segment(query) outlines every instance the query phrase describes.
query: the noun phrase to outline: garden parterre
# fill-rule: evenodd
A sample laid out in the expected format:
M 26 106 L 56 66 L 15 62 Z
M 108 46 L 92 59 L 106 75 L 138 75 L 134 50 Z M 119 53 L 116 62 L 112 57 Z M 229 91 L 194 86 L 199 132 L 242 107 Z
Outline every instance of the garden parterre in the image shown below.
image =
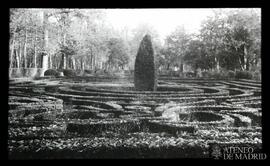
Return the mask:
M 256 81 L 238 80 L 185 79 L 160 77 L 158 87 L 156 92 L 144 91 L 135 91 L 131 79 L 124 79 L 80 77 L 81 78 L 48 78 L 36 80 L 11 80 L 9 91 L 9 126 L 8 131 L 9 135 L 8 146 L 10 158 L 132 158 L 175 157 L 180 158 L 187 157 L 200 158 L 209 157 L 209 145 L 213 143 L 228 144 L 245 144 L 260 147 L 262 143 L 261 122 L 261 83 Z

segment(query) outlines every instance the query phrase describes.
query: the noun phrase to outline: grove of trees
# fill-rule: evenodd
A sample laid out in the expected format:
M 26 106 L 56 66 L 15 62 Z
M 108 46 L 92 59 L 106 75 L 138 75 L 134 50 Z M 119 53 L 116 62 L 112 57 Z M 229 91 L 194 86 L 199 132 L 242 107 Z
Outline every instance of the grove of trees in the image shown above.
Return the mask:
M 142 24 L 133 29 L 126 28 L 124 33 L 116 30 L 106 22 L 106 15 L 104 10 L 96 9 L 27 9 L 19 8 L 10 10 L 9 68 L 37 68 L 86 70 L 101 70 L 112 71 L 134 69 L 135 58 L 139 47 L 139 44 L 145 34 L 150 34 L 152 37 L 154 52 L 156 56 L 157 65 L 160 70 L 170 70 L 176 67 L 182 72 L 184 64 L 189 64 L 193 69 L 212 70 L 218 71 L 223 70 L 260 70 L 261 56 L 261 17 L 260 12 L 256 9 L 252 9 L 214 10 L 214 15 L 206 19 L 202 22 L 199 34 L 188 34 L 183 26 L 178 27 L 170 34 L 166 38 L 164 44 L 161 44 L 158 34 L 152 26 L 146 24 Z
M 176 62 L 190 64 L 195 70 L 199 68 L 203 70 L 214 70 L 219 72 L 221 69 L 234 71 L 237 70 L 245 71 L 254 70 L 260 70 L 261 54 L 261 23 L 260 12 L 251 9 L 247 10 L 218 11 L 215 12 L 213 17 L 208 17 L 201 25 L 200 34 L 187 34 L 183 29 L 183 28 L 171 34 L 167 39 L 167 47 L 164 51 L 164 55 L 171 58 L 166 58 L 167 66 L 172 65 Z
M 38 68 L 67 69 L 86 69 L 107 68 L 120 65 L 122 67 L 128 63 L 128 59 L 124 41 L 114 34 L 113 30 L 104 25 L 103 17 L 104 13 L 100 10 L 74 9 L 10 9 L 10 59 L 9 64 L 10 68 Z

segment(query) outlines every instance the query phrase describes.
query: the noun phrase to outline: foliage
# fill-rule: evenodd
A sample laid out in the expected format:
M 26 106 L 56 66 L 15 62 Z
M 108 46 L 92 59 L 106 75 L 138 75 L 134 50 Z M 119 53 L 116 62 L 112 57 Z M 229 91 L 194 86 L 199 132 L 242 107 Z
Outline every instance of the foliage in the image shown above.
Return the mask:
M 106 43 L 112 29 L 106 28 L 103 24 L 104 14 L 102 10 L 68 9 L 10 9 L 10 51 L 10 67 L 36 67 L 40 68 L 42 64 L 40 63 L 43 54 L 46 53 L 49 55 L 49 68 L 59 69 L 64 60 L 67 62 L 73 59 L 73 64 L 67 63 L 66 68 L 82 68 L 93 69 L 100 66 L 100 62 L 106 63 L 107 51 Z M 49 20 L 44 24 L 45 16 Z M 44 43 L 46 43 L 46 49 L 44 44 Z M 104 64 L 102 68 L 106 67 Z M 25 37 L 27 33 L 27 38 Z
M 207 54 L 206 50 L 205 45 L 202 41 L 198 40 L 191 40 L 187 47 L 187 50 L 183 58 L 184 62 L 191 65 L 194 69 L 195 70 L 199 68 L 205 70 L 211 69 L 214 62 L 213 63 L 213 58 L 210 57 L 212 56 L 207 55 Z
M 95 72 L 91 70 L 84 70 L 84 73 L 87 74 L 93 74 Z
M 230 70 L 229 69 L 227 76 L 228 74 L 228 78 L 231 79 L 235 78 L 235 72 Z
M 44 76 L 58 76 L 61 74 L 59 72 L 53 69 L 49 69 L 44 72 Z
M 252 73 L 252 78 L 256 80 L 259 80 L 260 82 L 261 78 L 261 72 L 259 71 L 255 71 L 253 72 Z
M 236 10 L 227 11 L 225 10 L 215 11 L 214 16 L 207 18 L 201 25 L 200 33 L 193 39 L 188 43 L 187 50 L 184 54 L 184 59 L 185 63 L 189 64 L 195 69 L 200 68 L 204 70 L 215 69 L 218 73 L 221 68 L 228 70 L 249 70 L 255 66 L 260 66 L 260 53 L 261 37 L 260 30 L 261 22 L 259 17 L 259 13 L 256 13 L 253 9 L 249 10 Z
M 235 79 L 235 72 L 230 70 L 223 69 L 220 71 L 215 71 L 217 70 L 211 71 L 206 71 L 202 72 L 203 77 L 207 78 L 222 79 Z
M 119 66 L 123 69 L 126 64 L 128 64 L 129 58 L 129 57 L 126 52 L 127 48 L 125 45 L 123 40 L 116 38 L 111 38 L 108 42 L 108 54 L 109 52 L 108 62 L 111 66 L 115 66 L 113 67 Z
M 136 90 L 145 91 L 155 91 L 157 87 L 157 79 L 155 61 L 154 51 L 152 46 L 151 37 L 150 35 L 145 35 L 142 41 L 141 42 L 136 58 L 135 63 L 134 82 L 135 88 Z
M 236 71 L 235 78 L 238 79 L 252 79 L 252 73 L 248 71 Z
M 202 22 L 200 30 L 198 34 L 189 34 L 183 27 L 178 27 L 170 34 L 166 36 L 164 44 L 161 44 L 157 31 L 151 26 L 147 24 L 141 24 L 133 29 L 126 28 L 119 32 L 108 26 L 108 22 L 105 22 L 105 14 L 103 10 L 96 9 L 16 9 L 10 8 L 10 45 L 9 68 L 42 68 L 42 55 L 48 55 L 48 67 L 52 69 L 59 69 L 65 60 L 66 62 L 66 68 L 86 70 L 104 70 L 108 71 L 119 70 L 133 70 L 137 51 L 141 40 L 145 34 L 150 34 L 152 38 L 153 49 L 155 50 L 156 64 L 159 70 L 176 70 L 182 73 L 184 63 L 192 66 L 193 70 L 199 69 L 206 70 L 239 70 L 253 71 L 254 67 L 260 72 L 261 64 L 261 59 L 260 55 L 261 49 L 261 20 L 259 10 L 255 9 L 226 9 L 214 10 L 214 15 L 209 17 Z
M 64 69 L 63 72 L 64 76 L 71 77 L 75 77 L 77 75 L 76 72 L 76 71 L 69 69 Z
M 67 41 L 65 45 L 61 44 L 60 43 L 59 53 L 62 54 L 66 55 L 67 56 L 71 56 L 76 54 L 78 50 L 76 49 L 78 49 L 77 42 L 74 40 L 71 39 Z
M 164 62 L 162 63 L 165 65 L 167 70 L 171 68 L 169 67 L 176 67 L 174 66 L 180 67 L 180 71 L 182 71 L 183 66 L 183 58 L 186 53 L 187 49 L 187 46 L 191 38 L 191 36 L 185 31 L 184 27 L 177 27 L 175 31 L 173 32 L 168 36 L 167 37 L 165 41 L 165 46 L 162 50 L 161 48 L 160 54 L 163 55 Z

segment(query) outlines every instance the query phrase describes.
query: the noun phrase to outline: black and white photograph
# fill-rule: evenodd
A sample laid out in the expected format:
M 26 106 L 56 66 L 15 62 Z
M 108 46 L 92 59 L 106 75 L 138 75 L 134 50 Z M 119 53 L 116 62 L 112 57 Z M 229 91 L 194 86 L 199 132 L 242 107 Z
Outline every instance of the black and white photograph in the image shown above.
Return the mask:
M 262 150 L 264 145 L 262 120 L 263 114 L 262 106 L 261 33 L 261 8 L 252 8 L 9 8 L 8 103 L 8 138 L 7 142 L 8 158 L 12 160 L 47 159 L 171 159 L 244 160 L 266 160 L 269 156 Z

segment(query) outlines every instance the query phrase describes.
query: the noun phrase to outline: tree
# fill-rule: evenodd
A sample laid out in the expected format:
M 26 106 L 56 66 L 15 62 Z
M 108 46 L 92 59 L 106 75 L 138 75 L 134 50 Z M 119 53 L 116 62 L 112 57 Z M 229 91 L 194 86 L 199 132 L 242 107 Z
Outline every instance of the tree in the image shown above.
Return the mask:
M 164 67 L 165 65 L 166 70 L 170 70 L 170 67 L 173 65 L 177 65 L 177 56 L 173 50 L 173 49 L 169 47 L 165 47 L 160 50 L 160 54 L 159 58 L 162 58 L 161 62 L 163 62 Z
M 255 65 L 259 62 L 260 56 L 260 45 L 261 40 L 260 27 L 261 27 L 260 16 L 257 11 L 250 10 L 244 9 L 246 10 L 222 10 L 216 11 L 214 16 L 207 19 L 202 23 L 202 27 L 200 31 L 200 36 L 202 40 L 205 44 L 206 51 L 208 56 L 214 60 L 214 64 L 211 68 L 219 69 L 221 67 L 232 70 L 237 69 L 245 70 L 249 70 L 250 65 Z
M 183 58 L 184 62 L 192 66 L 195 71 L 199 68 L 202 69 L 206 70 L 210 69 L 212 65 L 211 62 L 211 57 L 207 56 L 206 49 L 205 51 L 205 46 L 203 42 L 197 39 L 198 40 L 194 40 L 190 41 L 189 45 L 188 45 L 186 53 Z
M 191 35 L 187 34 L 183 26 L 181 27 L 177 27 L 175 31 L 170 34 L 166 39 L 165 46 L 165 50 L 162 51 L 162 52 L 168 60 L 167 63 L 167 69 L 169 69 L 171 65 L 176 66 L 180 69 L 180 72 L 183 72 L 183 58 L 187 50 L 187 48 L 188 44 L 191 39 Z
M 159 37 L 157 32 L 154 27 L 146 23 L 141 23 L 143 24 L 139 24 L 138 26 L 131 30 L 132 32 L 131 39 L 130 37 L 129 44 L 129 49 L 130 61 L 129 66 L 130 64 L 130 69 L 133 69 L 134 67 L 135 60 L 137 53 L 139 47 L 142 39 L 146 34 L 149 34 L 151 37 L 153 47 L 158 54 L 160 46 L 161 45 L 158 37 Z
M 125 65 L 128 64 L 129 57 L 128 56 L 126 50 L 126 46 L 124 44 L 123 40 L 122 40 L 118 38 L 111 38 L 108 42 L 108 47 L 109 51 L 108 53 L 109 55 L 108 62 L 110 66 L 110 68 L 117 68 L 118 66 L 122 68 L 120 69 L 124 69 Z
M 225 47 L 226 49 L 224 42 L 226 31 L 228 29 L 224 28 L 226 25 L 223 16 L 216 12 L 214 16 L 208 18 L 202 23 L 200 32 L 200 36 L 202 40 L 205 44 L 207 55 L 208 56 L 213 60 L 213 66 L 211 66 L 212 69 L 216 69 L 218 72 L 220 69 L 220 56 L 224 49 Z
M 49 19 L 48 11 L 44 10 L 46 11 L 42 11 L 43 17 L 43 44 L 42 59 L 42 67 L 44 70 L 45 72 L 48 68 L 48 42 L 49 42 L 48 35 L 49 35 L 48 28 L 48 17 Z
M 71 24 L 68 30 L 69 35 L 75 40 L 77 41 L 78 45 L 78 51 L 76 55 L 72 56 L 75 60 L 75 62 L 80 62 L 80 65 L 77 67 L 80 67 L 94 70 L 104 68 L 107 66 L 105 64 L 108 58 L 107 42 L 110 37 L 110 30 L 104 26 L 104 13 L 100 10 L 84 10 L 75 10 L 73 15 Z
M 251 10 L 235 10 L 231 12 L 228 13 L 227 16 L 228 17 L 227 22 L 230 26 L 229 27 L 227 38 L 227 42 L 229 47 L 232 54 L 236 55 L 236 61 L 240 63 L 239 64 L 241 70 L 249 70 L 251 65 L 256 66 L 257 65 L 260 58 L 261 36 L 261 25 L 260 14 L 259 12 L 253 9 L 249 9 Z
M 48 68 L 56 68 L 54 69 L 63 68 L 90 67 L 94 68 L 108 56 L 107 53 L 106 43 L 108 38 L 104 33 L 106 28 L 102 24 L 102 14 L 101 10 L 67 9 L 10 9 L 10 43 L 9 68 L 17 67 L 19 68 L 23 67 L 26 68 L 30 67 L 41 68 L 39 67 Z
M 155 62 L 155 57 L 150 35 L 145 35 L 145 36 L 141 42 L 140 45 L 136 58 L 135 63 L 135 68 L 134 79 L 135 89 L 141 91 L 155 91 L 157 87 L 157 78 Z
M 66 44 L 67 45 L 60 45 L 60 50 L 59 50 L 61 55 L 64 55 L 67 59 L 68 64 L 64 66 L 67 68 L 69 68 L 74 69 L 75 67 L 75 65 L 71 57 L 75 55 L 76 54 L 78 50 L 77 49 L 77 42 L 74 40 L 71 39 L 67 41 Z
M 19 68 L 40 67 L 39 58 L 39 54 L 43 48 L 44 30 L 42 29 L 43 25 L 42 17 L 40 17 L 44 9 L 37 10 L 33 9 L 10 9 L 10 64 L 10 68 L 15 68 L 13 67 Z

